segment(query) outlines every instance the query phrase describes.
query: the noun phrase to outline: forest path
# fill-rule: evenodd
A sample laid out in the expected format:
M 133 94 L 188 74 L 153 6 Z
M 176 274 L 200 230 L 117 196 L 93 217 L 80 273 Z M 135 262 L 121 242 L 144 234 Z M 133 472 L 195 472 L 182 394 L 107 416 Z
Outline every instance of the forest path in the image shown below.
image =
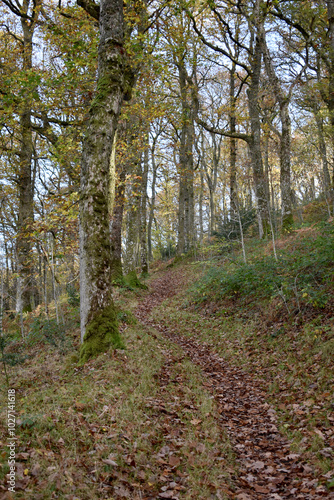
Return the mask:
M 149 293 L 140 301 L 135 314 L 140 322 L 160 332 L 171 341 L 179 345 L 190 360 L 201 368 L 203 375 L 203 386 L 212 393 L 220 413 L 220 425 L 230 438 L 237 459 L 239 472 L 235 480 L 236 493 L 231 497 L 239 500 L 258 499 L 307 499 L 334 498 L 334 494 L 327 491 L 323 486 L 317 487 L 318 481 L 314 478 L 313 469 L 297 454 L 291 452 L 288 442 L 278 430 L 276 413 L 272 406 L 266 402 L 264 383 L 237 367 L 233 367 L 220 357 L 207 345 L 197 342 L 195 338 L 185 337 L 165 322 L 157 321 L 154 317 L 154 309 L 182 290 L 186 282 L 186 276 L 178 269 L 172 268 L 164 271 L 149 283 Z

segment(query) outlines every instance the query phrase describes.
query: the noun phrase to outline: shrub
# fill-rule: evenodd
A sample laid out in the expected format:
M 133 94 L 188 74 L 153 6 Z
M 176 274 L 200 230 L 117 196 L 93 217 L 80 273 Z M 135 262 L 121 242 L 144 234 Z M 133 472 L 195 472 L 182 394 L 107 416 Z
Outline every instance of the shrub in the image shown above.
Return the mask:
M 78 307 L 80 304 L 80 297 L 78 292 L 73 284 L 69 284 L 66 286 L 66 290 L 68 295 L 68 304 L 74 307 Z
M 233 264 L 228 268 L 211 268 L 202 279 L 197 282 L 192 289 L 192 294 L 195 302 L 201 302 L 210 298 L 214 300 L 235 297 L 245 297 L 255 299 L 268 299 L 279 296 L 286 304 L 290 302 L 299 307 L 307 304 L 320 308 L 325 307 L 328 301 L 328 286 L 334 275 L 334 234 L 333 223 L 323 223 L 320 228 L 320 234 L 316 237 L 308 237 L 298 243 L 298 248 L 293 252 L 286 250 L 281 251 L 277 262 L 273 256 L 262 256 L 250 263 L 246 264 L 238 262 Z
M 239 239 L 241 238 L 239 218 L 237 213 L 234 218 L 226 222 L 221 222 L 218 227 L 218 230 L 214 232 L 214 236 L 215 236 L 219 239 L 225 239 L 229 241 Z M 240 218 L 244 235 L 249 228 L 254 222 L 256 217 L 256 212 L 254 208 L 250 210 L 244 210 L 240 212 Z
M 68 346 L 69 342 L 66 336 L 65 327 L 62 325 L 57 323 L 56 319 L 47 319 L 40 317 L 35 318 L 30 327 L 29 332 L 27 337 L 27 341 L 34 344 L 43 341 L 47 342 L 64 353 Z

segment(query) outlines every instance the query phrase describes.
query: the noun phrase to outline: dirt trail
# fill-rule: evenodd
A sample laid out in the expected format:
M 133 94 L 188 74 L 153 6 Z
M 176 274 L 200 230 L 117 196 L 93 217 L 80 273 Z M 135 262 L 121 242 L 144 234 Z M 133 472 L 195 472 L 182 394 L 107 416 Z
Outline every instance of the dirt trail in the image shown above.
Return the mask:
M 334 498 L 334 494 L 327 491 L 323 486 L 317 487 L 318 482 L 314 477 L 312 468 L 297 454 L 291 452 L 287 441 L 277 429 L 275 410 L 265 400 L 265 395 L 260 382 L 240 369 L 229 365 L 206 345 L 178 334 L 170 330 L 167 324 L 158 323 L 151 316 L 152 310 L 166 299 L 176 294 L 182 287 L 183 277 L 176 270 L 170 269 L 150 283 L 150 292 L 139 304 L 135 315 L 141 322 L 159 331 L 169 339 L 181 346 L 192 361 L 201 367 L 204 377 L 203 384 L 214 396 L 221 415 L 220 424 L 228 434 L 234 448 L 239 466 L 239 474 L 236 480 L 236 494 L 232 497 L 239 500 L 258 499 L 307 499 Z

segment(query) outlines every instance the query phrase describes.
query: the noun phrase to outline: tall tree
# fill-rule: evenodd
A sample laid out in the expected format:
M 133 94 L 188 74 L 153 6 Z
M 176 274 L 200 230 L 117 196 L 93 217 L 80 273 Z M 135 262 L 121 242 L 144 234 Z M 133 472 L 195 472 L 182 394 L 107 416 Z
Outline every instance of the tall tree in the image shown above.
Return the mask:
M 123 346 L 118 331 L 115 310 L 112 295 L 111 283 L 112 279 L 111 270 L 112 263 L 109 226 L 110 162 L 114 138 L 123 100 L 130 98 L 134 78 L 129 66 L 124 46 L 124 21 L 122 0 L 102 0 L 100 4 L 99 17 L 100 39 L 98 53 L 98 76 L 96 93 L 90 107 L 83 146 L 82 159 L 80 219 L 80 255 L 81 331 L 82 345 L 80 355 L 81 362 L 85 362 L 88 358 L 113 346 Z
M 18 278 L 16 312 L 30 311 L 34 305 L 36 293 L 34 279 L 34 268 L 32 254 L 32 242 L 29 236 L 34 217 L 34 210 L 33 206 L 34 196 L 33 154 L 34 142 L 32 122 L 34 94 L 36 90 L 37 79 L 33 67 L 33 40 L 40 13 L 41 0 L 34 1 L 24 0 L 21 5 L 9 1 L 4 3 L 19 20 L 21 28 L 22 35 L 17 35 L 7 27 L 8 32 L 15 42 L 20 45 L 21 53 L 21 61 L 17 61 L 16 75 L 23 80 L 20 90 L 24 92 L 24 98 L 21 92 L 14 97 L 15 107 L 15 113 L 18 117 L 18 144 L 16 178 L 19 202 L 17 222 L 17 235 L 16 246 Z M 7 93 L 11 94 L 12 90 L 3 88 L 0 93 L 6 98 Z
M 242 80 L 242 85 L 247 82 L 248 111 L 250 124 L 250 133 L 242 133 L 208 126 L 202 119 L 197 118 L 197 122 L 210 132 L 236 139 L 241 139 L 247 142 L 250 154 L 258 212 L 260 238 L 268 233 L 268 205 L 266 197 L 266 181 L 264 173 L 261 144 L 261 120 L 259 106 L 262 58 L 261 35 L 265 18 L 265 13 L 261 7 L 261 0 L 256 0 L 242 3 L 237 2 L 238 16 L 233 18 L 229 24 L 229 19 L 231 7 L 231 2 L 227 1 L 218 7 L 213 3 L 208 4 L 219 30 L 223 35 L 224 44 L 216 44 L 209 40 L 198 27 L 195 17 L 190 13 L 194 29 L 204 44 L 216 52 L 228 59 L 247 74 Z M 238 39 L 240 31 L 240 16 L 248 27 L 249 35 L 242 42 Z M 230 41 L 237 46 L 238 50 L 234 55 L 230 49 Z M 248 62 L 244 61 L 246 55 Z M 230 126 L 234 124 L 230 121 Z

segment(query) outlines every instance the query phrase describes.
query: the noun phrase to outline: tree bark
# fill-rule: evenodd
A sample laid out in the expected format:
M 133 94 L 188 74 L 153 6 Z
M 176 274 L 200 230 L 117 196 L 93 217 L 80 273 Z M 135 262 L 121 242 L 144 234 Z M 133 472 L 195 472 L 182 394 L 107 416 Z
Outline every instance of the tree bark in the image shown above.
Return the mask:
M 318 142 L 319 151 L 322 163 L 322 175 L 323 189 L 325 196 L 331 199 L 332 195 L 331 182 L 328 163 L 327 151 L 327 147 L 324 135 L 324 126 L 323 119 L 320 112 L 319 107 L 315 101 L 311 102 L 312 109 L 315 119 L 317 128 Z
M 115 174 L 116 178 L 116 184 L 111 226 L 111 263 L 112 277 L 113 281 L 117 281 L 122 280 L 123 276 L 122 257 L 122 229 L 125 199 L 126 166 L 123 162 L 119 161 L 116 164 Z
M 147 138 L 147 146 L 144 152 L 144 159 L 142 167 L 141 195 L 141 200 L 140 215 L 141 219 L 140 224 L 141 263 L 141 270 L 143 275 L 148 275 L 148 261 L 147 238 L 147 186 L 148 178 L 149 156 L 149 151 L 148 136 Z
M 328 70 L 329 75 L 328 84 L 328 89 L 327 104 L 330 116 L 331 128 L 332 148 L 334 153 L 334 0 L 326 0 L 327 7 L 328 25 L 329 49 L 329 66 Z M 334 184 L 334 177 L 333 179 L 333 186 Z M 334 165 L 334 159 L 333 162 Z
M 118 331 L 111 287 L 112 274 L 111 269 L 112 264 L 109 220 L 110 170 L 110 159 L 119 116 L 123 99 L 129 92 L 132 83 L 128 78 L 125 52 L 123 47 L 124 35 L 123 4 L 122 0 L 102 0 L 100 4 L 100 38 L 98 54 L 98 77 L 96 94 L 89 111 L 86 133 L 83 143 L 81 181 L 80 226 L 80 257 L 81 331 L 82 345 L 80 353 L 80 362 L 84 363 L 87 359 L 107 349 L 112 345 L 116 347 L 123 347 Z
M 32 244 L 29 235 L 29 231 L 34 220 L 34 209 L 33 205 L 34 195 L 34 187 L 32 171 L 33 147 L 33 134 L 31 117 L 32 115 L 32 101 L 28 90 L 28 95 L 23 104 L 22 111 L 19 118 L 20 124 L 20 142 L 18 183 L 19 197 L 19 204 L 17 230 L 17 242 L 18 274 L 19 272 L 16 310 L 21 313 L 32 310 L 34 293 L 34 265 L 32 253 Z M 34 28 L 38 17 L 38 8 L 39 2 L 37 2 L 33 12 L 33 16 L 34 20 L 29 21 L 21 16 L 21 23 L 23 34 L 23 69 L 28 72 L 32 70 L 32 59 Z M 24 4 L 24 13 L 27 14 L 29 7 L 29 1 Z
M 157 170 L 157 166 L 155 160 L 155 141 L 151 150 L 152 172 L 152 182 L 151 189 L 152 195 L 151 199 L 149 215 L 147 231 L 148 247 L 148 256 L 149 260 L 153 260 L 152 243 L 152 227 L 154 216 L 155 203 L 156 195 L 156 188 Z
M 178 227 L 178 245 L 177 249 L 179 254 L 189 251 L 195 242 L 194 227 L 194 189 L 193 185 L 194 181 L 193 154 L 194 132 L 194 111 L 188 101 L 188 96 L 187 81 L 188 77 L 184 62 L 183 60 L 178 62 L 179 82 L 181 98 L 182 114 L 182 124 L 179 154 L 179 204 Z
M 261 41 L 258 35 L 256 38 L 254 53 L 252 59 L 252 76 L 250 85 L 247 91 L 249 112 L 251 131 L 251 137 L 249 143 L 249 149 L 253 173 L 255 192 L 257 202 L 259 225 L 259 230 L 260 238 L 266 236 L 268 229 L 268 216 L 266 194 L 265 181 L 263 165 L 261 147 L 261 124 L 258 104 L 259 96 L 261 65 L 262 54 Z
M 236 214 L 238 209 L 237 188 L 237 174 L 236 170 L 237 150 L 237 145 L 235 137 L 231 137 L 230 140 L 230 215 L 231 219 L 235 219 Z M 232 67 L 230 71 L 230 110 L 229 112 L 230 130 L 233 135 L 236 131 L 236 109 L 235 86 L 235 78 L 236 64 L 232 62 Z

